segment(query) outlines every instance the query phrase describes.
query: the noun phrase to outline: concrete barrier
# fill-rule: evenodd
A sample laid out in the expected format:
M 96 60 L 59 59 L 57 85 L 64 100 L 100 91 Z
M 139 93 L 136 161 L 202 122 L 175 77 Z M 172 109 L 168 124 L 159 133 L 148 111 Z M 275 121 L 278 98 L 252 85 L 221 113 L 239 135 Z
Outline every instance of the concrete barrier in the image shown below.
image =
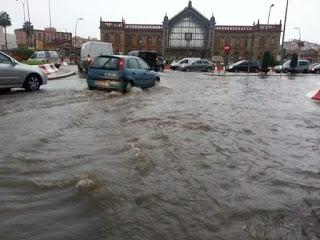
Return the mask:
M 54 73 L 59 72 L 59 69 L 56 68 L 54 64 L 44 64 L 37 66 L 42 69 L 46 74 L 47 75 Z

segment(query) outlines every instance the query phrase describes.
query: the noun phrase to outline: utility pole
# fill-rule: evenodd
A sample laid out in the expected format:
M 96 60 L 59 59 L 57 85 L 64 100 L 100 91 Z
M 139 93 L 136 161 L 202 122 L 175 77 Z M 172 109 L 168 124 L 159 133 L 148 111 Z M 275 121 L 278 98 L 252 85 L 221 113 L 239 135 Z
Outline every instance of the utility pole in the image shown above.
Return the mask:
M 48 0 L 49 8 L 49 16 L 50 24 L 50 28 L 52 28 L 51 14 L 51 2 L 52 1 Z
M 281 63 L 283 69 L 284 57 L 284 42 L 285 38 L 286 26 L 287 18 L 288 8 L 289 0 L 287 0 L 286 4 L 285 19 L 284 23 L 283 36 L 282 41 L 281 56 Z

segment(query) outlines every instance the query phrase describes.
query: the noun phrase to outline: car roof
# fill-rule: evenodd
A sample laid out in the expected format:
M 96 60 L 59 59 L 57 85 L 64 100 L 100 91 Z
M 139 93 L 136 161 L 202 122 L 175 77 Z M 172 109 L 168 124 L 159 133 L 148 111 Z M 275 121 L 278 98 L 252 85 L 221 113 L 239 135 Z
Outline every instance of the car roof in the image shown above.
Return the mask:
M 140 57 L 128 55 L 101 55 L 97 57 L 108 57 L 123 58 L 127 59 L 131 58 L 138 59 L 142 59 Z

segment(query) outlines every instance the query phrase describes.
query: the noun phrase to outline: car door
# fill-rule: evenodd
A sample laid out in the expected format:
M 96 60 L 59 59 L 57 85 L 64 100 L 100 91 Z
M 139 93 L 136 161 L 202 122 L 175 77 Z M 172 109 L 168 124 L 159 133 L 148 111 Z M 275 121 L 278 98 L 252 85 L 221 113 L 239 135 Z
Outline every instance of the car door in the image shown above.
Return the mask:
M 154 78 L 153 72 L 150 67 L 144 60 L 140 59 L 138 59 L 138 61 L 142 75 L 141 79 L 142 79 L 140 87 L 145 88 L 152 86 L 153 86 L 154 80 L 156 80 L 152 78 Z
M 21 81 L 20 79 L 19 72 L 16 70 L 15 65 L 10 58 L 1 53 L 0 54 L 0 87 L 12 87 L 17 86 L 19 85 Z
M 202 66 L 202 62 L 199 60 L 198 60 L 192 63 L 192 70 L 195 71 L 200 71 Z
M 126 72 L 127 76 L 126 77 L 131 80 L 132 80 L 135 86 L 139 86 L 139 83 L 140 85 L 142 80 L 143 82 L 143 71 L 141 70 L 138 62 L 137 59 L 133 58 L 129 58 L 128 60 L 127 58 L 126 68 Z

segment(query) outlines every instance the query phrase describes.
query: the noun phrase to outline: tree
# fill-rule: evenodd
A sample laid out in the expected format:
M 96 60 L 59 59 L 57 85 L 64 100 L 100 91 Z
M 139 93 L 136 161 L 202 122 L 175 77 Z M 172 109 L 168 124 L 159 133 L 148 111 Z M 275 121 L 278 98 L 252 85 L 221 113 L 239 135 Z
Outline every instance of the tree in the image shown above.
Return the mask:
M 268 51 L 266 51 L 263 56 L 262 61 L 261 67 L 261 71 L 265 73 L 266 75 L 268 71 L 269 66 L 270 67 L 272 63 L 272 58 L 273 58 L 271 53 Z
M 297 53 L 294 53 L 292 56 L 291 62 L 290 63 L 291 73 L 295 73 L 295 68 L 297 67 L 298 63 L 298 57 Z
M 31 43 L 31 37 L 33 33 L 33 26 L 31 22 L 27 21 L 23 24 L 23 29 L 25 32 L 27 36 L 28 40 L 28 44 L 30 47 Z
M 10 26 L 11 26 L 11 19 L 8 13 L 4 11 L 3 10 L 0 14 L 0 27 L 1 25 L 4 29 L 5 41 L 5 47 L 6 51 L 8 49 L 7 44 L 7 39 L 6 28 Z

